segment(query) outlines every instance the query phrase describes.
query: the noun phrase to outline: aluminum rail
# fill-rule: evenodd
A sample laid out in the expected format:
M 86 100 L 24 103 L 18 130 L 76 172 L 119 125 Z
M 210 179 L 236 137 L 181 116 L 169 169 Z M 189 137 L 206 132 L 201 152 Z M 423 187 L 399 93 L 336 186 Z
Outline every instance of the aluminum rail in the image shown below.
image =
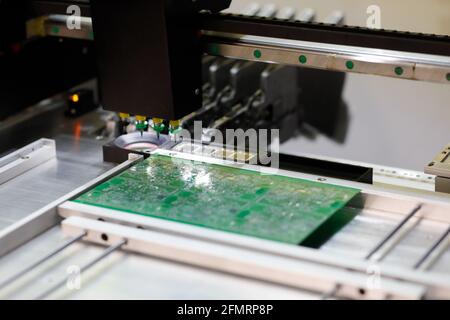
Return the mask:
M 115 167 L 96 178 L 81 186 L 44 207 L 36 211 L 14 224 L 0 232 L 0 257 L 2 257 L 40 234 L 61 222 L 61 218 L 57 215 L 57 207 L 63 203 L 80 195 L 99 184 L 107 180 L 111 177 L 131 167 L 143 159 L 142 155 L 130 154 L 128 160 Z

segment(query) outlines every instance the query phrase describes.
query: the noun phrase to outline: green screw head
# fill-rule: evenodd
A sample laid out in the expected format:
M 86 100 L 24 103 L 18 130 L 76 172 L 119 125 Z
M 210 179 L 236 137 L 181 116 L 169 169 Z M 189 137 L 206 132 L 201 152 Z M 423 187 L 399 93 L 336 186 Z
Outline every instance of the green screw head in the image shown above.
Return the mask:
M 299 61 L 301 64 L 305 64 L 307 61 L 307 57 L 304 55 L 300 55 L 299 57 Z
M 397 75 L 400 76 L 402 75 L 404 71 L 402 67 L 396 67 L 395 70 L 394 70 Z
M 259 59 L 260 57 L 261 59 L 262 54 L 260 50 L 254 50 L 253 54 L 255 58 Z
M 59 34 L 60 30 L 60 28 L 56 26 L 55 26 L 51 29 L 52 31 L 52 33 L 57 34 Z
M 450 73 L 447 73 L 446 77 L 447 81 L 450 81 Z
M 346 65 L 347 69 L 352 70 L 354 67 L 354 62 L 349 60 L 349 61 L 346 62 Z

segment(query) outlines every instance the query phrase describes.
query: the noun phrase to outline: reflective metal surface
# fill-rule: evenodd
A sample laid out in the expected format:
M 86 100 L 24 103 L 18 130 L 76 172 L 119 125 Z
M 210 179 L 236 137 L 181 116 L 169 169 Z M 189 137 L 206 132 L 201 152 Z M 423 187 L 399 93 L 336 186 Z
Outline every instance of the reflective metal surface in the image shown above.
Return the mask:
M 233 276 L 190 266 L 130 253 L 116 252 L 95 266 L 81 278 L 81 288 L 72 290 L 63 287 L 48 298 L 81 299 L 215 299 L 297 299 L 313 298 L 317 295 L 299 290 L 248 279 Z M 80 267 L 100 254 L 105 248 L 89 244 L 78 243 L 74 245 L 55 260 L 49 261 L 12 286 L 0 292 L 0 298 L 17 299 L 29 299 L 35 297 L 37 290 L 42 291 L 47 289 L 55 282 L 67 277 L 69 267 Z M 7 256 L 0 259 L 0 274 L 6 277 L 11 276 L 16 270 L 18 264 L 27 262 L 41 256 L 65 241 L 62 233 L 59 227 L 55 227 Z
M 29 214 L 43 207 L 67 193 L 93 179 L 114 166 L 114 165 L 102 162 L 101 151 L 101 147 L 104 142 L 86 138 L 78 138 L 67 135 L 56 136 L 56 140 L 57 158 L 48 161 L 30 170 L 0 186 L 0 206 L 2 209 L 0 212 L 0 227 L 4 228 L 25 217 Z
M 445 83 L 450 83 L 448 76 L 450 72 L 450 61 L 449 57 L 385 50 L 320 43 L 234 34 L 204 31 L 205 35 L 209 36 L 205 49 L 206 53 L 215 56 L 290 65 L 338 71 L 377 75 L 406 79 Z
M 131 253 L 115 252 L 83 275 L 80 290 L 63 287 L 54 292 L 49 298 L 166 298 L 273 298 L 320 298 L 320 293 L 312 294 L 308 292 L 241 277 L 237 277 L 200 268 Z M 359 213 L 357 217 L 318 250 L 325 254 L 329 253 L 334 256 L 349 257 L 362 260 L 375 245 L 401 222 L 404 216 L 414 205 L 413 201 L 409 204 L 400 206 L 394 201 L 378 204 L 372 199 L 370 205 Z M 0 297 L 9 299 L 26 298 L 35 298 L 37 292 L 45 292 L 55 283 L 67 278 L 73 272 L 99 255 L 103 249 L 91 244 L 76 243 L 61 254 L 46 262 L 15 283 L 0 291 Z M 422 219 L 396 245 L 383 259 L 381 267 L 412 269 L 414 265 L 442 234 L 449 225 L 443 221 Z M 35 239 L 0 259 L 0 274 L 6 278 L 17 272 L 17 265 L 26 265 L 44 256 L 65 242 L 59 226 L 43 233 Z M 448 266 L 450 255 L 448 248 L 429 270 L 443 276 L 449 272 Z

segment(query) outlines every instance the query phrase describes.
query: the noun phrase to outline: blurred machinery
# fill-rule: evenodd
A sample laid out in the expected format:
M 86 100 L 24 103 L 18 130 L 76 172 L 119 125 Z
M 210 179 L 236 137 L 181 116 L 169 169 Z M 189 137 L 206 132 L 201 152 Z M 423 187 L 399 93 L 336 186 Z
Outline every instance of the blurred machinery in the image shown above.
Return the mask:
M 325 21 L 316 21 L 314 9 L 251 3 L 240 13 L 222 12 L 230 6 L 230 0 L 171 1 L 167 0 L 107 1 L 48 1 L 1 2 L 0 22 L 15 28 L 0 28 L 0 153 L 10 152 L 0 159 L 0 202 L 8 211 L 0 221 L 0 297 L 42 299 L 52 297 L 85 298 L 110 297 L 135 298 L 249 298 L 450 298 L 449 266 L 450 262 L 450 224 L 448 146 L 421 172 L 320 156 L 282 154 L 273 143 L 264 155 L 245 144 L 242 150 L 215 140 L 215 132 L 226 133 L 226 129 L 265 130 L 278 129 L 281 144 L 300 134 L 320 133 L 340 143 L 345 142 L 350 116 L 342 94 L 348 72 L 444 84 L 450 83 L 450 38 L 445 36 L 378 30 L 346 26 L 343 11 L 330 12 Z M 214 196 L 196 210 L 218 212 L 225 207 L 239 214 L 237 224 L 270 200 L 263 182 L 256 189 L 258 196 L 247 210 L 230 208 L 232 188 L 240 189 L 239 169 L 257 173 L 271 168 L 266 159 L 278 159 L 276 176 L 318 184 L 302 192 L 310 195 L 312 209 L 325 199 L 316 199 L 320 186 L 356 190 L 354 197 L 332 204 L 342 214 L 339 228 L 326 235 L 319 246 L 289 244 L 215 229 L 181 223 L 180 217 L 167 220 L 137 214 L 132 210 L 163 210 L 150 201 L 170 206 L 176 199 L 174 193 L 190 196 L 189 188 L 180 189 L 178 175 L 200 189 L 199 194 L 225 186 L 231 191 L 216 204 Z M 144 194 L 151 186 L 135 184 L 143 177 L 157 177 L 157 169 L 148 164 L 166 156 L 178 163 L 201 163 L 197 181 L 190 166 L 182 167 L 168 179 L 168 185 L 154 183 L 151 194 Z M 89 284 L 76 291 L 64 288 L 69 268 L 76 265 L 78 272 L 90 272 Z M 237 182 L 221 185 L 209 178 L 221 167 Z M 296 190 L 287 188 L 287 195 L 278 196 L 278 207 L 290 206 Z M 103 204 L 97 206 L 88 198 L 94 195 Z M 55 139 L 42 139 L 19 149 L 42 135 Z M 188 293 L 194 282 L 200 289 L 194 294 Z M 133 179 L 136 170 L 144 170 L 146 174 Z M 196 123 L 201 123 L 200 137 L 195 133 Z M 182 129 L 195 139 L 183 139 Z M 168 194 L 155 196 L 161 186 Z M 139 285 L 151 282 L 153 290 Z

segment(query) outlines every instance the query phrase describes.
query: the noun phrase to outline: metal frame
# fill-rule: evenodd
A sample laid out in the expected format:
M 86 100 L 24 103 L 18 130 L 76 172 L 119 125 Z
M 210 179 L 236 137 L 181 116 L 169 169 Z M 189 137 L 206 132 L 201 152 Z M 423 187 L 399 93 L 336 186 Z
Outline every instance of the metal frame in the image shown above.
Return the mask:
M 281 244 L 240 236 L 229 236 L 224 233 L 201 229 L 169 222 L 177 232 L 172 232 L 155 227 L 144 230 L 133 227 L 81 217 L 72 216 L 62 223 L 63 232 L 71 237 L 82 231 L 87 231 L 86 241 L 108 246 L 124 238 L 128 242 L 122 249 L 156 257 L 262 280 L 319 292 L 328 292 L 339 284 L 339 297 L 352 298 L 446 298 L 450 297 L 450 282 L 446 281 L 446 275 L 437 273 L 428 273 L 382 264 L 382 286 L 378 288 L 367 288 L 367 282 L 371 275 L 369 271 L 372 266 L 377 265 L 370 261 L 363 261 L 335 255 L 325 254 L 317 250 Z M 402 282 L 405 286 L 399 286 Z
M 215 242 L 195 239 L 154 231 L 143 230 L 77 217 L 71 217 L 62 222 L 62 228 L 66 235 L 73 235 L 83 230 L 88 230 L 87 241 L 105 245 L 126 239 L 127 243 L 123 246 L 124 250 L 140 253 L 220 271 L 309 290 L 321 292 L 329 290 L 337 281 L 342 283 L 341 296 L 348 298 L 354 298 L 361 297 L 360 289 L 366 287 L 367 275 L 358 271 L 338 268 L 300 259 L 253 250 L 247 250 L 237 246 L 230 246 Z M 364 293 L 365 297 L 371 299 L 380 299 L 388 297 L 404 299 L 417 299 L 422 297 L 426 290 L 420 285 L 407 283 L 387 278 L 383 280 L 383 288 L 370 290 Z
M 56 157 L 56 148 L 54 140 L 46 139 L 41 139 L 18 150 L 11 153 L 0 159 L 0 185 L 14 178 L 35 167 Z
M 130 159 L 108 171 L 95 179 L 78 188 L 44 207 L 36 211 L 25 218 L 7 228 L 0 232 L 0 257 L 1 257 L 23 244 L 29 241 L 38 235 L 61 222 L 61 218 L 57 213 L 57 207 L 61 204 L 74 198 L 75 198 L 88 190 L 105 181 L 111 177 L 132 166 L 143 159 L 142 155 L 130 154 Z
M 423 286 L 423 294 L 428 298 L 448 298 L 450 294 L 450 282 L 445 281 L 447 275 L 435 272 L 420 273 L 413 267 L 399 267 L 383 263 L 384 258 L 423 218 L 442 222 L 450 226 L 450 218 L 448 214 L 450 206 L 447 202 L 431 198 L 420 198 L 381 192 L 375 187 L 357 183 L 334 179 L 326 179 L 326 183 L 333 183 L 362 188 L 362 195 L 349 204 L 349 208 L 386 211 L 403 215 L 401 221 L 378 242 L 365 259 L 357 259 L 325 253 L 318 250 L 282 244 L 270 241 L 187 225 L 143 216 L 126 214 L 119 211 L 91 206 L 73 202 L 67 202 L 59 206 L 59 214 L 68 219 L 63 222 L 63 228 L 71 235 L 82 230 L 88 230 L 88 235 L 85 240 L 96 243 L 107 244 L 119 238 L 125 238 L 129 241 L 124 249 L 177 261 L 274 282 L 327 293 L 323 297 L 335 296 L 357 298 L 363 298 L 359 289 L 366 287 L 358 280 L 355 286 L 354 277 L 339 273 L 347 269 L 366 279 L 371 275 L 366 274 L 372 265 L 382 265 L 383 272 L 382 276 L 383 280 L 402 281 Z M 153 153 L 253 170 L 261 170 L 258 166 L 247 165 L 225 160 L 175 152 L 167 150 L 158 150 Z M 420 264 L 429 269 L 446 249 L 448 232 L 423 254 Z M 292 280 L 291 270 L 287 270 L 274 262 L 287 258 L 297 261 L 312 263 L 315 267 L 301 265 L 306 272 L 295 276 L 303 281 L 296 282 Z M 397 292 L 393 287 L 383 286 L 383 290 L 366 292 L 369 298 L 404 297 L 412 298 L 407 291 Z M 265 259 L 270 259 L 266 264 L 271 270 L 261 270 L 259 265 L 254 265 L 249 269 L 245 267 L 249 262 L 243 262 L 240 257 L 263 254 Z M 279 170 L 277 174 L 323 181 L 320 177 Z M 228 250 L 238 250 L 230 256 L 211 261 L 217 252 L 223 252 Z M 186 241 L 205 248 L 200 252 L 185 249 Z M 259 270 L 262 272 L 254 275 L 249 270 Z M 414 298 L 422 298 L 420 293 Z M 103 233 L 108 236 L 102 238 Z
M 114 210 L 90 206 L 70 201 L 81 193 L 133 165 L 142 158 L 136 157 L 113 169 L 29 217 L 0 235 L 0 256 L 22 244 L 61 221 L 57 215 L 67 218 L 62 223 L 62 230 L 68 235 L 74 236 L 69 244 L 81 240 L 111 246 L 87 265 L 87 269 L 115 250 L 122 249 L 225 272 L 322 293 L 324 298 L 334 297 L 357 298 L 448 298 L 450 294 L 450 285 L 445 274 L 427 270 L 438 260 L 449 244 L 448 231 L 437 239 L 416 264 L 410 268 L 383 263 L 384 258 L 406 234 L 410 233 L 421 219 L 429 219 L 450 224 L 449 205 L 443 197 L 426 195 L 420 199 L 407 193 L 401 195 L 384 192 L 373 186 L 343 180 L 326 178 L 294 172 L 279 170 L 277 174 L 324 182 L 363 188 L 362 196 L 350 203 L 349 207 L 371 210 L 389 211 L 403 216 L 399 224 L 381 240 L 366 259 L 349 258 L 345 255 L 332 254 L 318 250 L 295 246 L 167 221 L 159 219 L 127 214 Z M 152 153 L 237 167 L 252 170 L 261 170 L 261 167 L 214 158 L 159 149 Z M 382 267 L 382 287 L 368 288 L 366 284 L 369 278 L 374 275 L 370 271 L 374 265 Z M 49 290 L 40 294 L 36 298 L 45 298 L 61 286 L 58 282 Z M 60 252 L 59 247 L 56 253 L 52 252 L 40 259 L 46 261 Z M 61 250 L 67 248 L 65 243 Z

